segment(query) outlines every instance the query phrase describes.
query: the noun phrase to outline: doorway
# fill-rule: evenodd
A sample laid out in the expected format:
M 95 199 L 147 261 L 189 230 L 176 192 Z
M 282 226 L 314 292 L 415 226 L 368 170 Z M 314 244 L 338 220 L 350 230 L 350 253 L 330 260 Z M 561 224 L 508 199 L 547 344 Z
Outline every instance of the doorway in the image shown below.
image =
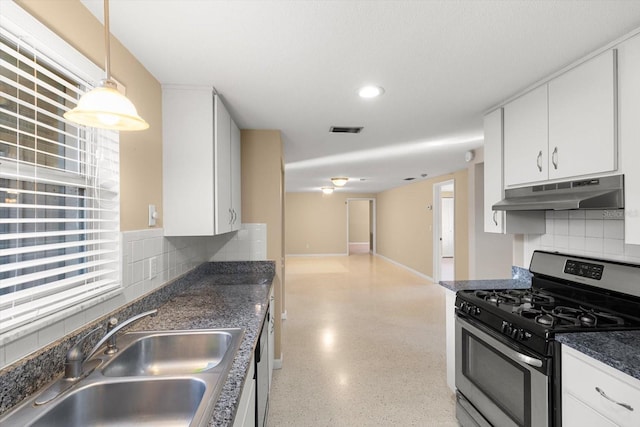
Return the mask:
M 375 199 L 366 198 L 360 199 L 347 199 L 347 255 L 368 254 L 375 254 Z
M 454 180 L 450 180 L 434 184 L 433 227 L 434 225 L 433 260 L 434 281 L 438 282 L 443 280 L 448 281 L 455 279 L 455 190 Z

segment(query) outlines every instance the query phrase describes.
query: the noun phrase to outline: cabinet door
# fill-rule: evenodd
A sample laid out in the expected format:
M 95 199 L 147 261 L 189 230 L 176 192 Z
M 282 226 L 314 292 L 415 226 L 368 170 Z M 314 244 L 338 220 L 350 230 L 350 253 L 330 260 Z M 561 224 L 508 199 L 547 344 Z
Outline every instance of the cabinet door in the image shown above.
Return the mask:
M 231 199 L 232 221 L 231 226 L 232 230 L 240 230 L 242 220 L 241 211 L 241 136 L 239 128 L 233 120 L 231 120 L 231 179 Z
M 540 181 L 548 179 L 548 125 L 547 86 L 543 85 L 504 106 L 504 182 L 506 187 Z
M 216 234 L 225 233 L 231 231 L 232 214 L 231 201 L 231 119 L 228 112 L 218 96 L 214 96 L 215 108 L 215 230 Z
M 165 86 L 162 93 L 163 101 L 163 218 L 164 235 L 169 236 L 193 236 L 214 234 L 214 135 L 212 89 L 177 86 Z
M 484 165 L 484 231 L 492 233 L 504 233 L 503 227 L 504 211 L 492 211 L 492 205 L 503 199 L 502 163 L 503 133 L 502 108 L 487 114 L 484 118 L 484 154 L 485 158 Z
M 617 166 L 616 134 L 617 118 L 616 77 L 616 50 L 609 50 L 549 82 L 549 150 L 550 154 L 549 179 L 576 177 L 582 175 L 614 171 Z

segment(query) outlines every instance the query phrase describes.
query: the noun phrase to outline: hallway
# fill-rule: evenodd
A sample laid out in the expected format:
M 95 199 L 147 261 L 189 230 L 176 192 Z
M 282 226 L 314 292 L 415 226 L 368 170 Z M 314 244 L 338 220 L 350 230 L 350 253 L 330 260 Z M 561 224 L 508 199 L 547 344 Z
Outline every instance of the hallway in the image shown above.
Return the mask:
M 292 426 L 456 426 L 453 395 L 447 387 L 445 378 L 444 293 L 440 287 L 380 258 L 365 254 L 345 257 L 292 257 L 287 259 L 287 320 L 283 322 L 283 369 L 275 371 L 270 398 L 269 427 Z

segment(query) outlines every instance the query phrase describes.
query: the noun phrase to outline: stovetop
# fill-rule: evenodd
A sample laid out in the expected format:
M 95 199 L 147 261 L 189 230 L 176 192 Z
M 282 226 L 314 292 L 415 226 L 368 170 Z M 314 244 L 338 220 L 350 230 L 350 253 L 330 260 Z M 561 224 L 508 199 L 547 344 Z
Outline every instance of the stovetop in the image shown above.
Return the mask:
M 516 341 L 522 345 L 542 354 L 549 353 L 549 344 L 557 332 L 573 332 L 625 330 L 640 330 L 640 299 L 636 296 L 618 292 L 608 280 L 623 278 L 627 280 L 636 275 L 640 285 L 640 266 L 631 265 L 560 254 L 536 251 L 532 260 L 532 289 L 480 290 L 465 290 L 457 292 L 456 307 L 459 316 L 474 320 L 497 333 Z

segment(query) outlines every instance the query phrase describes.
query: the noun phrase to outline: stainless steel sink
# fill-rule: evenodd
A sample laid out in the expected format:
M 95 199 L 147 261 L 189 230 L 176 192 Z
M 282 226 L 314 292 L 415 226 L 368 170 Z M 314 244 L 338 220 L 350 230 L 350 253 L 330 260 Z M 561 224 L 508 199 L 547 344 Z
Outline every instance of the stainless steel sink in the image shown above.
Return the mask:
M 119 340 L 119 345 L 123 348 L 109 360 L 102 370 L 103 374 L 108 377 L 172 375 L 181 374 L 191 374 L 211 371 L 218 367 L 227 359 L 232 359 L 242 334 L 242 330 L 238 329 L 220 330 L 176 331 L 131 333 L 123 335 Z
M 205 394 L 206 386 L 203 380 L 185 378 L 148 381 L 109 382 L 93 384 L 76 389 L 31 424 L 32 427 L 118 426 L 130 425 L 134 421 L 136 425 L 147 426 L 189 426 L 192 421 Z
M 244 331 L 238 328 L 172 331 L 148 331 L 127 333 L 118 338 L 119 351 L 114 354 L 104 354 L 103 349 L 96 351 L 95 356 L 84 364 L 86 374 L 77 380 L 58 379 L 11 411 L 0 418 L 0 425 L 17 426 L 51 427 L 62 426 L 127 426 L 131 425 L 166 426 L 204 426 L 208 423 L 241 343 Z

